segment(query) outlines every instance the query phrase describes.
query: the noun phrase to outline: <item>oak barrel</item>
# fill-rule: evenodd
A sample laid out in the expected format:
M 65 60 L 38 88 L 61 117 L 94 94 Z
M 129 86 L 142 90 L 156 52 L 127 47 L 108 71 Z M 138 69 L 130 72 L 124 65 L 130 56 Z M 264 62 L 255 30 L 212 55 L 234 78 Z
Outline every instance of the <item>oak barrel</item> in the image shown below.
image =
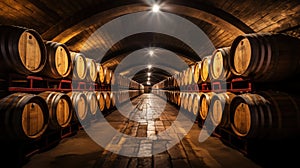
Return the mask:
M 88 112 L 88 108 L 87 98 L 85 94 L 81 92 L 70 92 L 66 94 L 71 98 L 73 108 L 75 112 L 73 114 L 73 119 L 80 122 L 85 120 Z
M 106 108 L 106 103 L 105 98 L 104 94 L 105 96 L 104 92 L 97 92 L 97 99 L 99 103 L 99 107 L 101 112 L 103 112 Z
M 85 92 L 85 94 L 87 98 L 87 103 L 89 107 L 89 115 L 91 116 L 95 116 L 97 113 L 99 109 L 99 104 L 96 93 L 94 92 Z
M 300 43 L 300 39 L 283 34 L 269 34 L 247 34 L 239 36 L 232 42 L 229 60 L 231 71 L 236 75 L 244 77 L 248 77 L 257 82 L 274 81 L 279 81 L 294 76 L 300 72 L 300 57 L 295 57 L 295 55 L 300 55 L 300 51 L 299 49 Z
M 200 97 L 202 93 L 195 93 L 192 101 L 193 102 L 192 105 L 192 113 L 196 116 L 200 115 L 199 114 L 200 102 Z
M 193 102 L 194 96 L 197 94 L 193 93 L 189 93 L 188 100 L 187 98 L 188 102 L 187 108 L 188 112 L 193 113 Z
M 111 96 L 109 91 L 105 92 L 104 93 L 105 105 L 107 110 L 109 110 L 111 107 Z
M 267 92 L 260 92 L 256 94 L 249 94 L 249 93 L 236 96 L 232 101 L 230 108 L 230 115 L 231 127 L 234 133 L 239 136 L 254 139 L 282 139 L 294 137 L 299 137 L 300 133 L 300 103 L 299 99 L 282 92 L 277 92 L 269 91 Z
M 201 62 L 203 61 L 200 61 L 196 63 L 194 67 L 194 78 L 193 76 L 194 81 L 196 84 L 201 82 L 201 80 L 199 79 L 201 79 L 200 75 L 202 74 L 200 74 L 201 68 Z
M 225 47 L 217 49 L 213 52 L 211 59 L 210 70 L 212 79 L 223 80 L 231 79 L 232 75 L 229 64 L 230 48 L 231 47 Z
M 71 52 L 72 66 L 72 71 L 70 75 L 68 75 L 72 77 L 72 79 L 80 80 L 84 80 L 87 74 L 87 63 L 85 55 L 84 55 L 81 53 Z
M 105 74 L 106 74 L 105 81 L 107 85 L 111 84 L 111 81 L 113 72 L 111 70 L 107 69 L 104 71 L 106 71 Z
M 66 45 L 65 44 L 49 41 L 48 41 L 44 44 L 46 45 L 47 53 L 47 61 L 44 68 L 41 73 L 46 76 L 57 79 L 60 78 L 66 77 L 70 74 L 71 70 L 71 56 L 69 51 Z
M 200 117 L 203 121 L 204 120 L 206 119 L 210 108 L 211 102 L 211 98 L 214 94 L 213 92 L 210 92 L 206 93 L 202 93 L 200 97 L 200 106 L 199 111 Z
M 48 126 L 49 118 L 49 113 L 47 105 L 44 99 L 39 96 L 31 94 L 23 93 L 14 93 L 0 100 L 0 135 L 1 133 L 0 139 L 5 140 L 32 140 L 40 137 L 44 133 Z
M 230 126 L 230 104 L 232 100 L 235 96 L 236 95 L 230 92 L 227 92 L 225 93 L 214 94 L 211 98 L 211 102 L 210 104 L 212 108 L 210 110 L 209 116 L 210 120 L 214 126 L 218 126 L 226 128 L 229 128 Z
M 200 73 L 201 81 L 206 82 L 210 82 L 211 75 L 210 74 L 210 67 L 211 57 L 213 56 L 206 56 L 208 57 L 204 57 L 201 63 L 201 68 Z
M 87 73 L 86 77 L 87 81 L 94 82 L 97 80 L 98 70 L 97 71 L 97 66 L 95 60 L 88 58 L 86 58 L 87 64 Z
M 100 83 L 104 83 L 105 81 L 106 74 L 104 73 L 106 72 L 101 64 L 98 64 L 98 68 L 99 78 Z
M 43 98 L 46 102 L 48 106 L 49 112 L 49 123 L 48 128 L 51 129 L 57 130 L 64 127 L 68 126 L 73 116 L 73 109 L 71 100 L 67 94 L 56 92 L 47 91 L 39 94 L 39 96 Z
M 46 48 L 42 38 L 35 30 L 17 26 L 10 26 L 0 25 L 0 67 L 1 71 L 6 72 L 14 71 L 18 73 L 27 75 L 41 72 L 45 65 L 46 61 Z

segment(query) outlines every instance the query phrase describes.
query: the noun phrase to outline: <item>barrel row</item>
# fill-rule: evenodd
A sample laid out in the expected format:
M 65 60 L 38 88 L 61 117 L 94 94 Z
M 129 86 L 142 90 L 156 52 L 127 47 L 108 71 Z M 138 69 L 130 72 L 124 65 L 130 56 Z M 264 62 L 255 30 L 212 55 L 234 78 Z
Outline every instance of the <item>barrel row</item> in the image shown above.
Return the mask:
M 4 73 L 13 71 L 20 74 L 29 75 L 36 75 L 43 76 L 55 79 L 62 79 L 62 78 L 87 81 L 110 85 L 117 85 L 134 89 L 140 89 L 140 84 L 134 81 L 120 75 L 115 75 L 112 70 L 109 69 L 101 64 L 81 53 L 70 51 L 66 45 L 61 43 L 43 40 L 39 33 L 32 29 L 16 26 L 10 26 L 0 25 L 0 61 L 0 72 Z
M 157 84 L 156 88 L 166 88 L 184 86 L 184 85 L 199 84 L 212 81 L 213 80 L 229 80 L 233 78 L 244 78 L 249 79 L 254 82 L 275 82 L 290 79 L 300 74 L 300 57 L 294 57 L 300 54 L 299 45 L 300 47 L 300 39 L 284 34 L 257 33 L 255 34 L 246 34 L 238 36 L 232 43 L 231 46 L 227 47 L 218 48 L 210 55 L 203 57 L 201 61 L 197 62 L 178 74 L 175 75 Z
M 179 106 L 182 110 L 193 114 L 198 117 L 200 121 L 206 121 L 216 127 L 221 127 L 230 130 L 238 136 L 250 139 L 282 139 L 300 136 L 300 101 L 299 97 L 282 92 L 268 91 L 262 91 L 255 93 L 246 93 L 237 95 L 229 92 L 221 93 L 215 93 L 211 92 L 205 93 L 202 92 L 198 93 L 191 93 L 175 91 L 158 91 L 153 92 L 161 97 L 165 96 L 168 101 Z
M 113 92 L 109 91 L 105 92 L 72 92 L 66 93 L 45 91 L 39 94 L 17 93 L 13 93 L 4 98 L 0 99 L 0 132 L 2 136 L 0 138 L 16 140 L 31 140 L 39 137 L 47 130 L 58 130 L 67 127 L 72 122 L 88 122 L 89 120 L 96 119 L 100 114 L 112 109 L 118 104 L 124 103 L 126 101 L 141 94 L 139 90 L 133 90 L 129 92 L 125 91 L 117 92 Z

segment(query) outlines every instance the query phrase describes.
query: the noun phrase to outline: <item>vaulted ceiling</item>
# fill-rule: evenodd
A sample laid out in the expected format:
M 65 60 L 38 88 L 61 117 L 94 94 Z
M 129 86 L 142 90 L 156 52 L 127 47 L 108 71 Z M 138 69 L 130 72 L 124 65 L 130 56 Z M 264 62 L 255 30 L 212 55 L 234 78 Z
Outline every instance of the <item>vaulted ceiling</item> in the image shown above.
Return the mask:
M 120 39 L 113 37 L 116 35 L 107 32 L 97 33 L 103 26 L 118 18 L 131 14 L 135 14 L 141 12 L 147 12 L 151 10 L 151 4 L 156 3 L 161 4 L 161 13 L 174 14 L 188 20 L 202 30 L 207 37 L 211 42 L 211 44 L 199 43 L 199 48 L 208 48 L 212 45 L 217 48 L 230 46 L 233 40 L 239 35 L 247 33 L 264 32 L 275 32 L 286 33 L 296 37 L 300 37 L 300 0 L 246 0 L 242 1 L 238 0 L 162 0 L 158 1 L 140 0 L 2 0 L 0 3 L 0 24 L 22 26 L 34 29 L 40 34 L 44 40 L 65 43 L 71 51 L 83 52 L 88 57 L 96 59 L 95 53 L 104 53 L 100 60 L 104 65 L 111 69 L 115 69 L 122 61 L 127 56 L 138 50 L 149 48 L 158 48 L 168 50 L 181 58 L 188 66 L 200 60 L 199 53 L 192 48 L 183 40 L 168 34 L 160 32 L 139 32 Z M 153 79 L 152 83 L 156 83 L 170 75 L 180 70 L 169 66 L 167 72 L 160 66 L 158 62 L 154 62 Z M 142 73 L 147 70 L 148 61 L 141 65 L 131 65 L 133 66 L 141 66 L 141 70 L 133 77 L 137 81 L 142 83 L 146 82 Z M 173 31 L 185 30 L 185 26 L 175 26 Z M 125 28 L 131 23 L 122 22 L 118 24 Z M 203 56 L 209 54 L 211 50 L 204 50 Z M 161 53 L 156 53 L 157 56 L 164 57 Z M 130 71 L 130 66 L 128 69 L 123 71 Z M 165 17 L 163 15 L 154 17 Z M 147 15 L 142 19 L 147 19 Z M 133 73 L 129 73 L 131 77 Z

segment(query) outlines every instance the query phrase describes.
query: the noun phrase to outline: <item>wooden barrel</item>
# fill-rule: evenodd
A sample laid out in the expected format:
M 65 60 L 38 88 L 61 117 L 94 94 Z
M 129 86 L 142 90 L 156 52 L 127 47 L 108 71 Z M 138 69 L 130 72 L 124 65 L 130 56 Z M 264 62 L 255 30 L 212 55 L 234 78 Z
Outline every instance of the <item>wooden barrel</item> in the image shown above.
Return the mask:
M 70 53 L 66 45 L 65 44 L 49 41 L 48 41 L 44 44 L 46 45 L 47 53 L 47 61 L 44 68 L 41 73 L 43 75 L 47 76 L 51 78 L 55 78 L 56 79 L 66 77 L 70 74 L 71 70 L 71 58 Z
M 110 92 L 111 106 L 111 107 L 115 107 L 116 105 L 116 93 L 112 91 Z
M 212 123 L 214 126 L 218 126 L 226 128 L 229 128 L 230 126 L 230 104 L 232 100 L 235 96 L 235 94 L 228 92 L 225 93 L 215 94 L 211 97 L 211 107 L 212 107 L 209 114 L 209 118 Z
M 297 38 L 282 34 L 246 34 L 237 37 L 233 42 L 231 48 L 229 60 L 231 71 L 236 75 L 244 77 L 249 77 L 255 81 L 259 82 L 272 81 L 278 81 L 294 76 L 300 72 L 300 68 L 299 64 L 300 60 L 300 57 L 295 57 L 295 55 L 300 55 L 300 51 L 299 48 L 300 44 L 300 40 Z
M 98 70 L 97 71 L 97 66 L 95 60 L 87 58 L 86 57 L 87 65 L 87 73 L 86 77 L 87 81 L 94 82 L 97 80 Z
M 14 71 L 18 73 L 27 75 L 41 72 L 45 65 L 46 61 L 46 48 L 40 35 L 36 31 L 32 29 L 28 29 L 24 27 L 12 26 L 0 26 L 0 56 L 1 62 L 0 60 L 1 71 L 7 72 Z
M 188 86 L 189 85 L 193 84 L 194 80 L 193 78 L 194 76 L 194 67 L 196 66 L 193 65 L 191 66 L 190 66 L 187 73 L 187 79 L 188 77 L 187 82 Z
M 179 95 L 177 91 L 175 91 L 173 92 L 174 102 L 172 103 L 177 104 L 178 103 L 177 100 L 178 102 L 178 97 Z
M 285 93 L 279 92 L 273 92 L 263 92 L 256 94 L 244 94 L 236 96 L 232 101 L 230 108 L 230 117 L 231 125 L 233 132 L 239 136 L 248 138 L 259 139 L 282 139 L 294 137 L 299 137 L 300 133 L 300 100 Z
M 194 78 L 194 83 L 196 83 L 196 84 L 201 82 L 201 80 L 199 79 L 201 79 L 200 75 L 202 74 L 200 74 L 201 68 L 201 62 L 203 61 L 200 61 L 196 63 L 194 67 L 194 75 L 193 80 Z
M 183 92 L 179 92 L 179 96 L 177 102 L 178 107 L 179 106 L 183 106 L 181 105 L 183 97 Z
M 108 92 L 104 92 L 104 96 L 106 108 L 108 111 L 111 107 L 111 96 L 109 90 Z
M 195 93 L 193 97 L 192 103 L 191 107 L 192 105 L 192 113 L 196 116 L 200 115 L 199 114 L 200 103 L 200 99 L 201 93 Z
M 188 106 L 189 102 L 187 101 L 189 101 L 189 97 L 190 93 L 184 93 L 182 101 L 182 108 L 183 106 L 184 110 L 188 110 Z
M 116 81 L 119 80 L 117 78 L 117 74 L 116 76 L 112 71 L 111 81 L 111 85 L 116 85 Z
M 100 83 L 104 83 L 105 81 L 106 74 L 104 73 L 106 72 L 101 64 L 99 64 L 98 67 L 99 79 Z
M 106 70 L 106 74 L 105 72 L 106 76 L 105 78 L 106 80 L 105 81 L 107 82 L 105 83 L 109 85 L 111 82 L 113 72 L 111 70 L 107 69 Z
M 56 130 L 67 127 L 69 124 L 73 116 L 73 110 L 72 103 L 68 95 L 64 94 L 65 93 L 47 91 L 46 92 L 40 93 L 39 96 L 43 98 L 46 102 L 48 106 L 49 112 L 49 123 L 48 128 L 51 129 Z
M 214 94 L 213 92 L 209 92 L 207 93 L 202 93 L 200 97 L 200 103 L 199 114 L 201 119 L 204 120 L 206 119 L 210 108 L 211 102 L 211 98 Z
M 69 96 L 72 102 L 73 110 L 74 108 L 75 113 L 73 113 L 74 117 L 73 115 L 74 120 L 79 121 L 83 121 L 85 120 L 88 113 L 88 108 L 87 98 L 85 94 L 80 92 L 69 92 L 67 95 Z
M 39 96 L 31 94 L 21 93 L 14 93 L 0 100 L 0 135 L 1 133 L 0 139 L 5 140 L 32 140 L 40 137 L 45 131 L 48 126 L 49 118 L 49 113 L 47 105 L 44 99 Z
M 212 79 L 221 80 L 226 80 L 231 78 L 232 76 L 232 75 L 229 64 L 230 48 L 231 47 L 223 47 L 225 48 L 220 48 L 215 50 L 212 55 L 211 59 L 210 70 Z
M 187 71 L 189 70 L 187 69 L 185 70 L 184 70 L 182 74 L 183 75 L 182 78 L 183 76 L 183 81 L 182 85 L 184 86 L 188 84 Z
M 193 113 L 193 101 L 195 94 L 196 93 L 189 93 L 188 100 L 188 104 L 187 108 L 188 112 Z
M 68 76 L 72 76 L 72 79 L 80 80 L 84 80 L 87 74 L 87 64 L 86 57 L 81 53 L 71 52 L 72 66 L 72 71 L 70 75 Z
M 90 116 L 96 116 L 97 113 L 99 109 L 99 105 L 96 93 L 94 92 L 85 92 L 85 94 L 87 98 L 87 103 L 89 107 L 88 109 Z
M 204 57 L 201 63 L 201 72 L 200 70 L 201 77 L 201 81 L 206 82 L 210 82 L 210 65 L 211 57 L 213 56 L 206 56 L 208 57 Z
M 106 104 L 105 100 L 106 100 L 104 96 L 104 92 L 97 92 L 97 99 L 99 103 L 99 107 L 101 112 L 103 112 L 106 108 Z

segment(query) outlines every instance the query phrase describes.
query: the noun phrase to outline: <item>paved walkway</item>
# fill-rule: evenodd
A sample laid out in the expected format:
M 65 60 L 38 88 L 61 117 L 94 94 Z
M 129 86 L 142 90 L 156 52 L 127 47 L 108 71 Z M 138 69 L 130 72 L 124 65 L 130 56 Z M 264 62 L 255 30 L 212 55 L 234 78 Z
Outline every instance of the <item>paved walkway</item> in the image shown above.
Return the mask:
M 107 137 L 109 143 L 105 146 L 123 155 L 119 155 L 105 150 L 94 142 L 83 130 L 79 131 L 75 136 L 62 140 L 60 144 L 51 150 L 35 155 L 31 159 L 24 167 L 32 168 L 37 167 L 105 167 L 109 168 L 116 167 L 120 168 L 143 167 L 161 167 L 165 168 L 170 167 L 179 168 L 198 167 L 196 168 L 205 167 L 260 167 L 235 150 L 226 146 L 217 137 L 210 137 L 203 143 L 198 143 L 198 138 L 200 130 L 188 117 L 182 116 L 175 107 L 165 102 L 160 98 L 152 94 L 145 94 L 131 101 L 134 107 L 123 107 L 120 113 L 117 109 L 105 118 L 109 123 L 118 132 L 112 135 L 100 134 L 108 130 L 105 120 L 94 122 L 90 125 L 87 132 L 96 136 Z M 174 143 L 183 136 L 185 137 L 178 143 Z M 133 139 L 132 137 L 139 137 Z

